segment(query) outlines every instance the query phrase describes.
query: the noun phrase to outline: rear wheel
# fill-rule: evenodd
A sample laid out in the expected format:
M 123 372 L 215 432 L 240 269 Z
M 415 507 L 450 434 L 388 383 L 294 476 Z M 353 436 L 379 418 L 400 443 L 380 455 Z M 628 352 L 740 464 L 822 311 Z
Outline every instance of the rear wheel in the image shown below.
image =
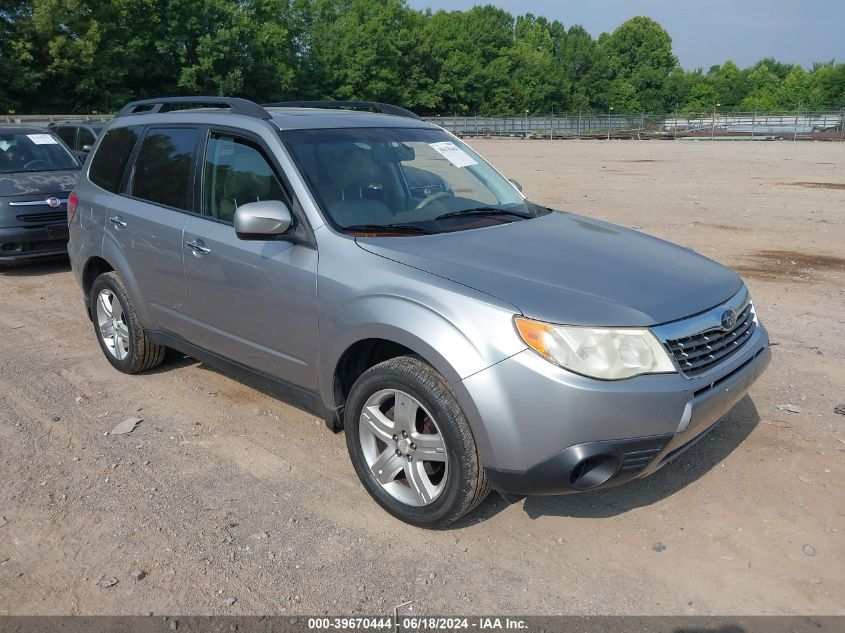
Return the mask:
M 490 492 L 469 426 L 447 383 L 440 374 L 419 358 L 406 356 L 388 360 L 368 370 L 353 385 L 344 415 L 348 448 L 357 474 L 372 497 L 386 510 L 401 520 L 422 527 L 443 527 L 474 509 Z
M 122 372 L 132 374 L 147 370 L 160 365 L 164 360 L 166 348 L 149 341 L 120 278 L 114 271 L 99 275 L 94 282 L 91 289 L 92 305 L 92 314 L 96 336 L 105 356 L 114 367 Z

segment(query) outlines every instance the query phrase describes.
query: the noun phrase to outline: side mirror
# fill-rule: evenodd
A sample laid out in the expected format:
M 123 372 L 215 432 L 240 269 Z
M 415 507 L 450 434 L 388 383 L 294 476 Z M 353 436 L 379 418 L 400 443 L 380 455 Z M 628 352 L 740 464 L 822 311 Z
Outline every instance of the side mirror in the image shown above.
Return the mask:
M 235 232 L 240 240 L 269 240 L 285 233 L 292 226 L 292 216 L 288 207 L 284 202 L 275 200 L 268 200 L 243 204 L 235 210 L 234 221 Z
M 517 181 L 513 179 L 509 179 L 509 181 L 520 193 L 524 192 L 521 184 Z

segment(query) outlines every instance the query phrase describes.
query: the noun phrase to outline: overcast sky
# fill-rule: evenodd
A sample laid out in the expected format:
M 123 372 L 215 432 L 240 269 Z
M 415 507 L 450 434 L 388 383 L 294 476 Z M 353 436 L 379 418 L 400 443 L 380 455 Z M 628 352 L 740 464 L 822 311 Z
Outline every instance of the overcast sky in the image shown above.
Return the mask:
M 628 18 L 639 15 L 649 16 L 662 24 L 672 37 L 674 50 L 684 68 L 709 67 L 732 58 L 741 68 L 750 65 L 764 57 L 774 57 L 783 62 L 803 64 L 809 68 L 814 61 L 845 60 L 845 0 L 476 0 L 407 0 L 413 8 L 465 9 L 478 4 L 494 4 L 516 15 L 529 12 L 562 21 L 567 28 L 574 24 L 582 24 L 594 37 L 605 31 L 610 32 Z

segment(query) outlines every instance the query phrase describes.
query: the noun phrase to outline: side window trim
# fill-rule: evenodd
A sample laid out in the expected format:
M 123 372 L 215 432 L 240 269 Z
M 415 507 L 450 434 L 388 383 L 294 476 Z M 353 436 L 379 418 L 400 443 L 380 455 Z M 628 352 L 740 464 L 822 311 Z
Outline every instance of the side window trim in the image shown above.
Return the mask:
M 201 145 L 205 145 L 201 137 L 204 126 L 199 125 L 163 123 L 146 125 L 139 138 L 134 148 L 122 181 L 119 195 L 162 208 L 183 213 L 196 214 L 195 188 L 193 184 L 195 180 L 199 156 L 198 152 Z M 170 206 L 135 196 L 132 190 L 135 176 L 138 156 L 147 137 L 157 129 L 185 129 L 195 131 L 197 137 L 192 156 L 188 177 L 187 200 L 187 209 Z

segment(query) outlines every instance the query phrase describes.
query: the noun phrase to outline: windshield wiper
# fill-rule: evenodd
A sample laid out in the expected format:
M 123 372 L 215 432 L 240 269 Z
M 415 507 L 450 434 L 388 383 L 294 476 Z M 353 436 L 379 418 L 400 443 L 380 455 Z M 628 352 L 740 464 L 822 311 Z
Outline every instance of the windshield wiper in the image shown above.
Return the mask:
M 420 234 L 431 234 L 432 231 L 408 224 L 361 224 L 342 227 L 342 231 L 369 233 L 378 232 L 385 233 Z
M 436 217 L 435 220 L 440 220 L 454 217 L 469 216 L 490 216 L 505 215 L 517 217 L 523 219 L 528 219 L 534 216 L 530 215 L 506 210 L 493 207 L 479 207 L 446 213 Z

